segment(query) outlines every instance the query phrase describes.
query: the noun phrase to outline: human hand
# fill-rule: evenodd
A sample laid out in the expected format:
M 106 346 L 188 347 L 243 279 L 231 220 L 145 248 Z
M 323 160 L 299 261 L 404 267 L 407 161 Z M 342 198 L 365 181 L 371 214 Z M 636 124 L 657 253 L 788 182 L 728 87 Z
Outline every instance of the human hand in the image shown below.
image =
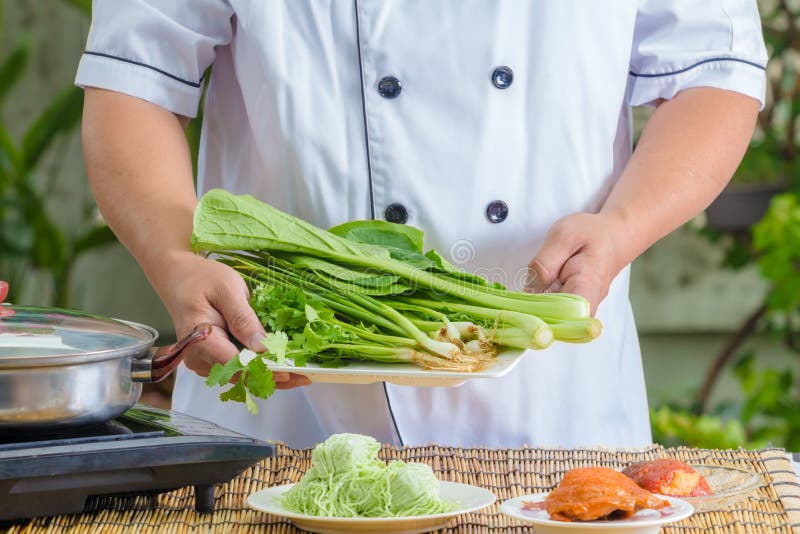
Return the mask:
M 611 282 L 627 262 L 619 246 L 622 224 L 614 215 L 606 213 L 593 214 L 585 213 L 577 213 L 565 217 L 559 220 L 548 230 L 543 243 L 529 263 L 529 275 L 525 290 L 532 292 L 543 292 L 547 291 L 571 293 L 582 296 L 588 300 L 591 306 L 591 314 L 594 315 L 599 304 L 607 294 Z
M 262 343 L 265 331 L 249 304 L 248 289 L 242 278 L 231 268 L 223 264 L 186 252 L 180 254 L 178 258 L 170 261 L 168 270 L 163 270 L 154 283 L 173 320 L 179 338 L 200 323 L 209 323 L 213 325 L 212 332 L 203 342 L 194 344 L 186 350 L 183 360 L 185 365 L 200 376 L 207 376 L 214 363 L 222 364 L 237 355 L 239 351 L 229 338 L 227 332 L 231 333 L 242 345 L 256 352 L 263 352 L 265 348 Z M 272 375 L 278 389 L 288 389 L 309 384 L 310 380 L 304 376 L 291 373 L 276 373 Z

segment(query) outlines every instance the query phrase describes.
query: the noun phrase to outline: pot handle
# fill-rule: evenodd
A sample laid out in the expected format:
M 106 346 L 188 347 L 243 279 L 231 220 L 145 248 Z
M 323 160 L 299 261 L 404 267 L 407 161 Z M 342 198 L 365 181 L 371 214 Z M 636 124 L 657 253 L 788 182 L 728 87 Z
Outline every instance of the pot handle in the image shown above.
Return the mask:
M 132 361 L 131 377 L 134 382 L 160 382 L 170 374 L 177 366 L 181 362 L 185 349 L 197 342 L 205 339 L 211 334 L 212 324 L 202 323 L 173 345 L 164 347 L 153 347 L 141 357 Z

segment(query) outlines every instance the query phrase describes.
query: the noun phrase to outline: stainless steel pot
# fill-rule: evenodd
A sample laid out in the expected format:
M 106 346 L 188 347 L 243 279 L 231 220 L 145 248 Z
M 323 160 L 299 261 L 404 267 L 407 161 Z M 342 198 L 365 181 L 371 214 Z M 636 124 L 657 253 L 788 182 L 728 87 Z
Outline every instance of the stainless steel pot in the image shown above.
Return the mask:
M 173 346 L 158 348 L 153 346 L 159 334 L 153 329 L 144 325 L 69 310 L 3 305 L 0 309 L 0 432 L 17 431 L 38 431 L 103 422 L 119 415 L 132 406 L 141 396 L 141 382 L 157 382 L 166 377 L 179 363 L 186 348 L 210 335 L 211 325 L 200 325 Z

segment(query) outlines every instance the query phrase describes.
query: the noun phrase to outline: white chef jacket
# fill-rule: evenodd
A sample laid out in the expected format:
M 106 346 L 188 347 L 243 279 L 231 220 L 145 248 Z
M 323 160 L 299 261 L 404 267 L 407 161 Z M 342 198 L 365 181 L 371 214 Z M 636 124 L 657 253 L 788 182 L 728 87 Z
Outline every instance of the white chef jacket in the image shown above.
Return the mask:
M 629 107 L 672 97 L 683 88 L 709 86 L 737 91 L 764 101 L 766 57 L 755 0 L 553 0 L 549 1 L 431 0 L 95 0 L 91 30 L 76 83 L 130 94 L 190 118 L 197 114 L 205 69 L 214 63 L 205 103 L 198 176 L 199 192 L 215 187 L 252 195 L 324 228 L 353 219 L 390 217 L 424 229 L 427 242 L 460 266 L 516 288 L 522 285 L 526 266 L 551 224 L 566 214 L 599 210 L 631 154 Z M 360 386 L 321 384 L 278 393 L 260 405 L 260 415 L 252 417 L 242 405 L 220 402 L 216 391 L 183 367 L 179 372 L 172 407 L 248 434 L 307 447 L 338 431 L 359 432 L 396 444 L 440 443 L 462 446 L 640 446 L 650 441 L 646 394 L 635 326 L 628 298 L 629 269 L 619 273 L 597 313 L 605 326 L 602 336 L 588 345 L 555 344 L 543 351 L 529 351 L 512 374 L 500 379 L 472 380 L 458 388 L 420 388 L 379 383 Z

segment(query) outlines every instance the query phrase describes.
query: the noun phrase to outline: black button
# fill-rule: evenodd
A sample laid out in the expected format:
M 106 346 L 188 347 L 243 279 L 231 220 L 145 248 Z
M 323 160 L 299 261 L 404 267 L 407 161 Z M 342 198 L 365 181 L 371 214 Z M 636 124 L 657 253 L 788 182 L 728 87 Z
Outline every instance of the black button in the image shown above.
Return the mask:
M 388 99 L 393 99 L 399 96 L 402 90 L 402 87 L 399 80 L 392 76 L 388 76 L 381 79 L 378 83 L 378 91 L 381 96 Z
M 408 213 L 406 208 L 401 204 L 397 203 L 393 203 L 386 207 L 384 215 L 386 220 L 393 223 L 404 224 L 408 221 Z
M 500 200 L 496 200 L 489 203 L 486 210 L 486 215 L 490 222 L 495 223 L 500 223 L 507 219 L 508 213 L 508 207 L 506 203 Z
M 492 76 L 492 83 L 499 89 L 506 89 L 512 85 L 514 76 L 512 69 L 506 66 L 501 66 L 494 69 Z

